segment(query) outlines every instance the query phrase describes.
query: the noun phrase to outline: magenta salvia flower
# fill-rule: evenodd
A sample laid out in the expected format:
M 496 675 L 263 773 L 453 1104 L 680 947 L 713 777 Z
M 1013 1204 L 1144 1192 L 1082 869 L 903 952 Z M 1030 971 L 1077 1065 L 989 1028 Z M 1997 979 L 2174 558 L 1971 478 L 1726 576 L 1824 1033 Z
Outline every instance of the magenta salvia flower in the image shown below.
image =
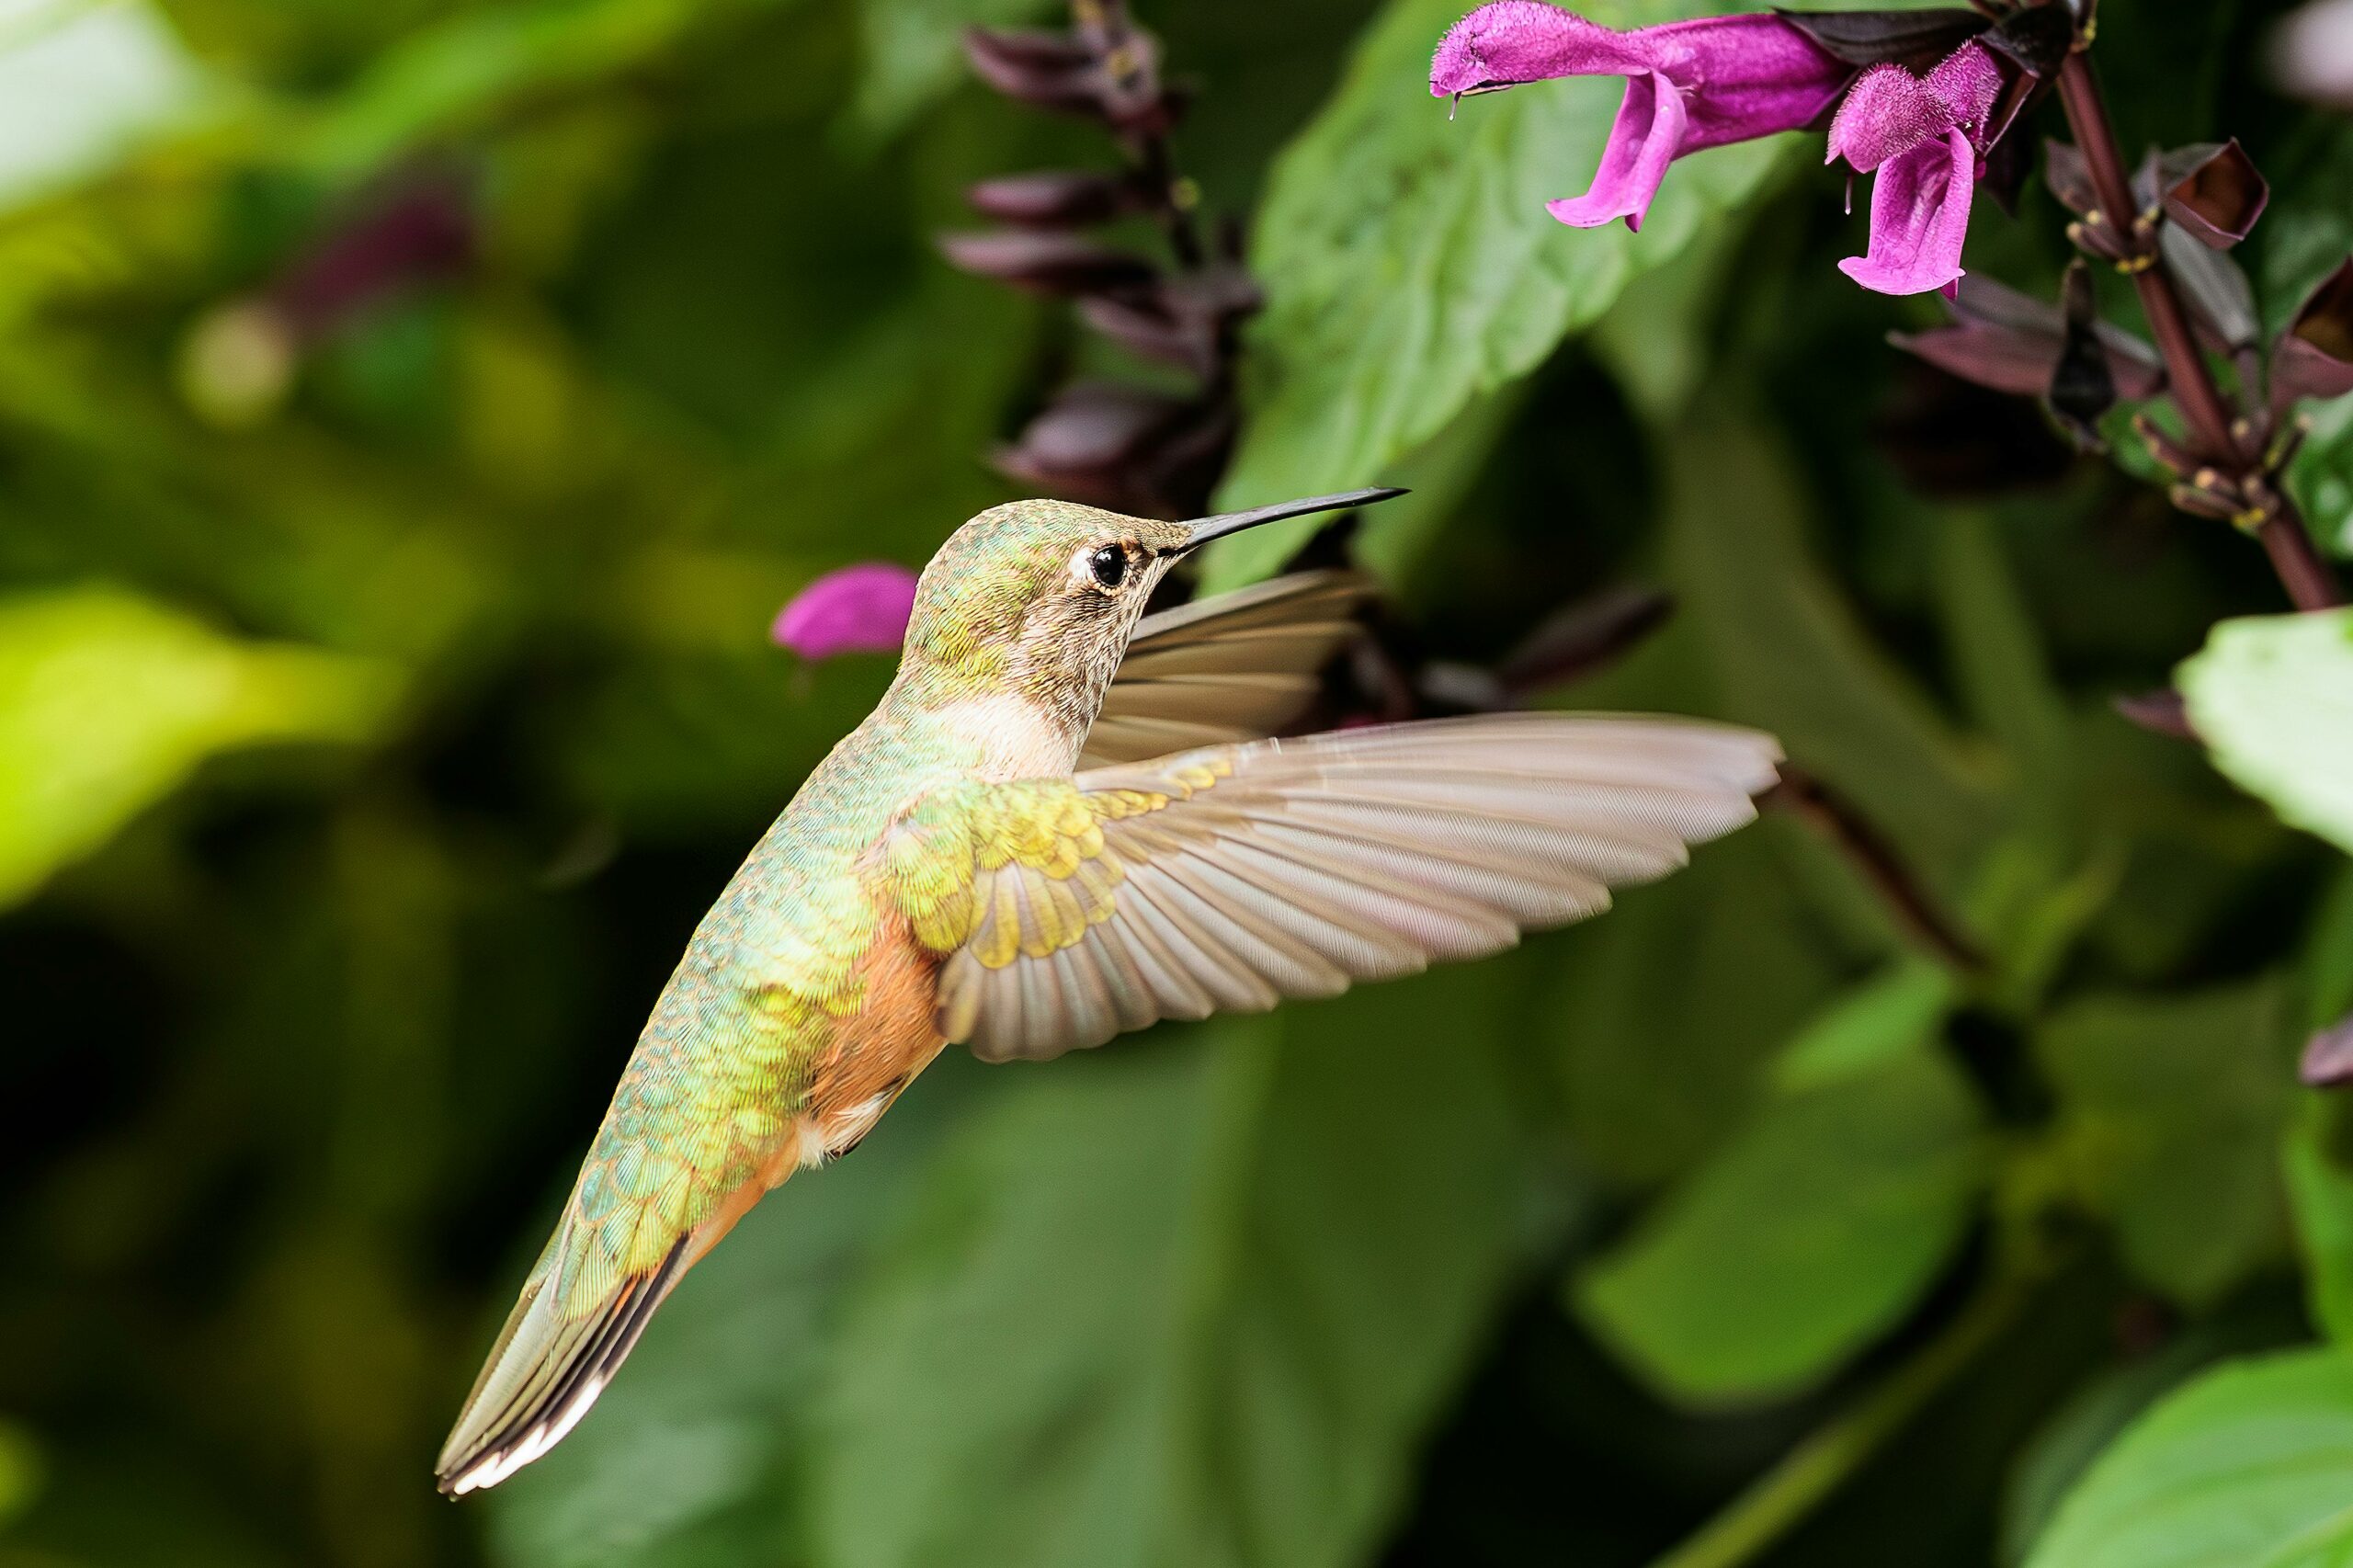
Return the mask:
M 1830 108 L 1853 71 L 1780 18 L 1768 13 L 1697 19 L 1619 33 L 1539 0 L 1497 0 L 1469 14 L 1442 38 L 1432 62 L 1432 95 L 1451 97 L 1563 76 L 1623 75 L 1628 87 L 1592 186 L 1584 197 L 1549 202 L 1547 210 L 1563 222 L 1591 228 L 1621 217 L 1638 231 L 1670 162 L 1691 152 L 1803 128 Z
M 814 662 L 848 653 L 897 651 L 901 647 L 913 606 L 917 580 L 916 574 L 896 563 L 864 562 L 820 576 L 781 609 L 771 627 L 772 642 Z
M 1974 42 L 1962 45 L 1922 78 L 1895 64 L 1876 65 L 1857 79 L 1829 128 L 1827 162 L 1844 158 L 1859 172 L 1876 172 L 1867 255 L 1841 262 L 1841 270 L 1865 288 L 1899 296 L 1942 290 L 1949 298 L 1963 272 L 1961 261 L 1975 184 L 1990 138 L 1989 118 L 2005 85 L 2001 71 L 1988 51 Z

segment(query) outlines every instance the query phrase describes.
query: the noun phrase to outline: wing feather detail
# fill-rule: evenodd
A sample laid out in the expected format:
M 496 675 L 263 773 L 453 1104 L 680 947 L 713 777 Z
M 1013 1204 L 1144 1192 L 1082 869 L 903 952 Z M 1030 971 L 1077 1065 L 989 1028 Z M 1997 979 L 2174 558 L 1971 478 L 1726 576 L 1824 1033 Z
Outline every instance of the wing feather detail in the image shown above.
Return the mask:
M 1608 909 L 1611 887 L 1655 880 L 1686 863 L 1688 846 L 1718 837 L 1754 818 L 1753 796 L 1774 782 L 1779 746 L 1758 733 L 1679 720 L 1525 713 L 1472 717 L 1212 747 L 1082 773 L 1073 779 L 960 784 L 925 797 L 885 839 L 884 866 L 921 940 L 939 956 L 940 1029 L 987 1060 L 1037 1059 L 1097 1044 L 1160 1019 L 1269 1009 L 1285 997 L 1317 996 L 1513 946 L 1522 930 L 1568 924 Z
M 1095 767 L 1157 757 L 1210 745 L 1269 736 L 1298 720 L 1321 690 L 1320 673 L 1358 628 L 1355 616 L 1374 591 L 1370 578 L 1345 571 L 1315 571 L 1293 574 L 1152 615 L 1139 624 L 1083 749 L 1081 767 Z

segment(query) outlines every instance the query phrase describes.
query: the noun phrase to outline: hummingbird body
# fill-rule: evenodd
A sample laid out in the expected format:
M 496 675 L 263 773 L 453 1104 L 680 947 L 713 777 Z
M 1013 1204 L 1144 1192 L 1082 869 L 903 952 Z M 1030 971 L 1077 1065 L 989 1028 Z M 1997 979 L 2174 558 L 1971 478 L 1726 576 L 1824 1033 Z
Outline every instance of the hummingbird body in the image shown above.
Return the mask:
M 452 1494 L 495 1483 L 553 1446 L 592 1404 L 667 1291 L 767 1189 L 851 1148 L 951 1039 L 991 1059 L 1052 1056 L 1164 1018 L 1253 1009 L 1509 946 L 1523 926 L 1559 924 L 1606 908 L 1609 883 L 1650 879 L 1683 862 L 1685 846 L 1745 822 L 1778 755 L 1768 738 L 1713 726 L 1522 713 L 1254 742 L 1297 706 L 1343 631 L 1354 588 L 1306 576 L 1139 621 L 1148 592 L 1173 562 L 1205 540 L 1252 523 L 1393 494 L 1376 491 L 1183 525 L 1040 501 L 995 508 L 960 528 L 923 574 L 898 675 L 879 706 L 813 771 L 702 919 L 640 1038 L 563 1211 L 439 1459 L 440 1485 Z

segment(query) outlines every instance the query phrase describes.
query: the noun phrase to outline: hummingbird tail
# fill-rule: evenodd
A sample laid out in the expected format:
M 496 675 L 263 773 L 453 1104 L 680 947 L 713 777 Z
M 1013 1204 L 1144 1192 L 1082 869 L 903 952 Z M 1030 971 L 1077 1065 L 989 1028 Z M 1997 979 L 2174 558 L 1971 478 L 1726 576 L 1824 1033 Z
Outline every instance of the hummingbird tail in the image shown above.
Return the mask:
M 582 1313 L 561 1311 L 560 1253 L 568 1226 L 560 1231 L 509 1315 L 436 1464 L 438 1489 L 450 1497 L 494 1485 L 553 1448 L 588 1410 L 635 1344 L 652 1315 L 692 1259 L 691 1235 L 681 1236 L 654 1268 L 620 1278 L 603 1299 Z

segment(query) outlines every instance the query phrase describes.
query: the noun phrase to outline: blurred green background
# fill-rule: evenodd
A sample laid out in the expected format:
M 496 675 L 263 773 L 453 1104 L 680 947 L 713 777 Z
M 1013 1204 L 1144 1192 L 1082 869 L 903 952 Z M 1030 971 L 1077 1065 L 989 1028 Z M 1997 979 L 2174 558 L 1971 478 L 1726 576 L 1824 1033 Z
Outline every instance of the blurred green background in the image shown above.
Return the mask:
M 1194 103 L 1176 153 L 1215 210 L 1246 218 L 1269 309 L 1248 335 L 1235 499 L 1405 482 L 1352 542 L 1392 588 L 1391 635 L 1423 656 L 1491 664 L 1565 604 L 1631 583 L 1671 591 L 1679 613 L 1625 663 L 1551 699 L 1719 714 L 1766 725 L 1858 810 L 1988 961 L 1951 968 L 1805 823 L 1779 812 L 1600 921 L 1475 968 L 1027 1069 L 943 1060 L 852 1160 L 790 1184 L 680 1290 L 595 1414 L 557 1454 L 486 1499 L 438 1498 L 430 1457 L 554 1210 L 646 1009 L 706 903 L 803 774 L 887 683 L 887 659 L 803 666 L 766 642 L 774 610 L 818 572 L 875 555 L 918 565 L 959 520 L 1015 493 L 980 460 L 1076 368 L 1131 374 L 1050 305 L 950 272 L 930 245 L 974 178 L 1114 156 L 1098 131 L 1031 115 L 966 81 L 956 28 L 1053 17 L 1029 0 L 4 0 L 0 28 L 0 1562 L 14 1568 L 508 1565 L 1597 1565 L 1650 1562 L 1759 1479 L 1803 1517 L 1778 1544 L 1685 1562 L 1921 1567 L 2022 1561 L 2087 1462 L 2153 1401 L 2212 1364 L 2353 1330 L 2353 1125 L 2293 1079 L 2303 1034 L 2353 1005 L 2353 877 L 2177 743 L 2127 725 L 2109 699 L 2164 685 L 2219 618 L 2283 608 L 2257 549 L 1881 343 L 1939 311 L 1857 291 L 1832 267 L 1862 243 L 1812 143 L 1730 148 L 1677 167 L 1643 234 L 1561 229 L 1540 202 L 1583 187 L 1617 95 L 1590 81 L 1470 101 L 1451 125 L 1419 76 L 1456 0 L 1142 0 Z M 2098 51 L 2129 147 L 2239 134 L 2276 187 L 2246 261 L 2275 323 L 2353 239 L 2353 131 L 2270 94 L 2256 65 L 2271 6 L 2234 0 L 2109 0 Z M 2047 293 L 2065 258 L 2058 206 L 2030 185 L 2019 219 L 1980 216 L 1970 267 Z M 2353 1502 L 2353 1392 L 2327 1350 L 2230 1373 L 2290 1388 Z M 2320 529 L 2342 533 L 2353 436 L 2331 408 L 2297 474 Z M 2038 1564 L 2135 1563 L 2086 1509 Z M 1256 535 L 1208 569 L 1235 582 L 1279 564 Z M 1587 6 L 1628 26 L 1699 11 L 1673 0 Z

